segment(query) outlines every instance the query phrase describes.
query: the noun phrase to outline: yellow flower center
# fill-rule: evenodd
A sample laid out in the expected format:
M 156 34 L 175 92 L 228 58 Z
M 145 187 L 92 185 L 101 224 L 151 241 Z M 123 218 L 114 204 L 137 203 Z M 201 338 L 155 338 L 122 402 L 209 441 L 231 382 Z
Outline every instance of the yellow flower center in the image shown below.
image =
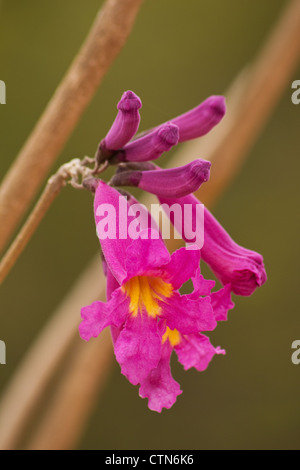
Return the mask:
M 140 276 L 136 276 L 129 280 L 122 288 L 130 298 L 130 304 L 129 308 L 130 312 L 134 317 L 144 310 L 148 313 L 148 315 L 154 318 L 160 315 L 161 311 L 158 301 L 172 296 L 173 290 L 172 285 L 164 281 L 160 277 Z
M 172 347 L 176 346 L 180 343 L 181 339 L 179 331 L 175 329 L 173 330 L 171 330 L 168 326 L 164 335 L 163 334 L 162 343 L 163 343 L 168 339 Z

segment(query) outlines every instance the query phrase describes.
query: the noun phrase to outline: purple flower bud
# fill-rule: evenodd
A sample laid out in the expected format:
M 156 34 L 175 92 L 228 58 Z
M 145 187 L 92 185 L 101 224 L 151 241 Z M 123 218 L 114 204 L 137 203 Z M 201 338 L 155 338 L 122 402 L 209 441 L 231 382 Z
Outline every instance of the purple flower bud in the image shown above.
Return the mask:
M 184 166 L 170 169 L 161 169 L 146 171 L 128 171 L 117 173 L 112 180 L 112 184 L 118 186 L 135 186 L 156 195 L 160 197 L 183 197 L 197 190 L 203 182 L 209 181 L 210 170 L 211 162 L 199 159 Z
M 221 121 L 226 111 L 225 98 L 222 96 L 211 96 L 195 108 L 183 114 L 171 121 L 179 127 L 179 142 L 182 142 L 200 137 L 206 134 Z
M 225 98 L 222 96 L 215 95 L 208 98 L 198 106 L 175 118 L 170 120 L 171 122 L 179 127 L 179 142 L 182 142 L 200 137 L 206 134 L 221 121 L 225 114 L 226 110 Z M 153 132 L 153 129 L 139 134 L 138 138 L 142 138 L 150 132 Z
M 140 121 L 140 117 L 139 110 L 142 105 L 140 98 L 131 91 L 126 91 L 123 95 L 117 107 L 119 111 L 116 118 L 106 136 L 100 143 L 96 156 L 97 161 L 101 163 L 111 157 L 115 152 L 123 147 L 130 141 L 137 131 Z
M 169 151 L 172 147 L 178 143 L 179 135 L 179 131 L 178 126 L 170 122 L 159 127 L 140 138 L 131 142 L 128 144 L 109 161 L 113 163 L 132 161 L 137 162 L 154 160 L 160 157 L 164 152 Z

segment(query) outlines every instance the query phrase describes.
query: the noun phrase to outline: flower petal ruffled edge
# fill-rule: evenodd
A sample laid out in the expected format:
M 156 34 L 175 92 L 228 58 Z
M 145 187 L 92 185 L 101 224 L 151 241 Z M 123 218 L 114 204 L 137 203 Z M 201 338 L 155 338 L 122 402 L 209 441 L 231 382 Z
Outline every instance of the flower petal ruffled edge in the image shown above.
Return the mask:
M 142 382 L 139 391 L 140 398 L 148 398 L 148 405 L 149 409 L 160 413 L 163 408 L 170 409 L 176 401 L 177 397 L 182 393 L 180 386 L 172 377 L 170 366 L 170 359 L 172 351 L 171 345 L 167 342 L 163 344 L 162 349 L 161 357 L 157 367 L 151 371 L 149 375 Z
M 102 330 L 108 326 L 120 327 L 124 322 L 128 314 L 129 306 L 129 300 L 120 287 L 113 292 L 109 301 L 105 303 L 98 301 L 94 302 L 90 305 L 86 306 L 81 309 L 81 315 L 83 320 L 79 326 L 79 330 L 81 338 L 87 341 L 93 337 L 98 337 Z
M 224 350 L 219 347 L 216 348 L 212 346 L 208 337 L 199 333 L 200 334 L 193 334 L 182 337 L 180 343 L 174 347 L 178 357 L 179 362 L 183 365 L 185 370 L 187 370 L 193 367 L 199 371 L 204 371 L 208 366 L 210 362 L 215 354 L 225 354 L 225 350 Z
M 150 317 L 145 313 L 139 314 L 135 317 L 131 316 L 127 318 L 126 322 L 115 343 L 115 355 L 117 360 L 121 367 L 121 371 L 133 385 L 136 385 L 146 378 L 152 369 L 156 368 L 159 362 L 161 353 L 161 337 L 158 332 L 157 322 L 155 318 Z

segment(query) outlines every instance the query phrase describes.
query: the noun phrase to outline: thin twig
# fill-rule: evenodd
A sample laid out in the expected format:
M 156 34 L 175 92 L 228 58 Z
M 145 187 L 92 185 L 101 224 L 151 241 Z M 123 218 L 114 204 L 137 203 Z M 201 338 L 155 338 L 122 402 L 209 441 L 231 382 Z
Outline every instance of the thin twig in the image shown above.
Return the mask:
M 12 244 L 1 261 L 0 264 L 0 286 L 2 283 L 22 252 L 32 236 L 46 213 L 62 188 L 65 184 L 65 179 L 61 174 L 57 173 L 51 178 L 49 180 L 44 190 L 34 208 L 32 212 Z
M 70 136 L 85 109 L 92 98 L 97 88 L 113 61 L 119 53 L 132 29 L 137 14 L 143 0 L 107 0 L 101 9 L 91 30 L 86 40 L 66 75 L 26 143 L 2 183 L 0 190 L 0 252 L 2 251 L 12 233 L 28 208 L 51 167 Z
M 274 68 L 271 62 L 266 62 L 271 69 L 267 71 L 261 69 L 261 77 L 257 77 L 253 71 L 259 70 L 257 64 L 262 63 L 261 56 L 244 77 L 237 81 L 230 95 L 228 102 L 228 109 L 234 108 L 229 125 L 224 122 L 224 126 L 220 126 L 208 136 L 204 144 L 189 143 L 182 145 L 179 156 L 180 163 L 176 157 L 170 161 L 171 166 L 175 163 L 183 164 L 199 154 L 209 158 L 213 154 L 214 162 L 214 175 L 221 172 L 223 152 L 216 153 L 216 149 L 223 149 L 231 130 L 235 126 L 234 140 L 240 140 L 240 134 L 247 142 L 248 138 L 245 128 L 251 135 L 251 139 L 257 138 L 268 116 L 268 109 L 272 109 L 283 90 L 295 65 L 298 61 L 299 49 L 295 44 L 300 28 L 300 2 L 293 0 L 289 5 L 269 43 L 269 54 L 275 58 L 277 52 L 277 64 L 284 64 L 283 55 L 292 50 L 284 80 L 276 80 L 273 75 L 280 67 Z M 52 361 L 49 367 L 49 350 L 54 355 L 56 360 L 57 340 L 49 326 L 44 333 L 49 339 L 46 349 L 45 342 L 38 340 L 38 344 L 34 345 L 32 351 L 32 362 L 25 358 L 26 367 L 22 365 L 8 388 L 0 410 L 0 448 L 17 448 L 17 438 L 26 428 L 28 424 L 30 415 L 34 408 L 34 398 L 38 403 L 46 386 L 45 375 L 48 382 L 55 365 Z M 89 289 L 94 292 L 94 299 L 87 300 L 85 293 L 74 289 L 70 294 L 68 299 L 57 314 L 60 323 L 64 322 L 65 326 L 64 332 L 67 345 L 63 344 L 62 332 L 57 331 L 61 344 L 60 348 L 65 352 L 70 349 L 68 339 L 74 332 L 74 311 L 78 311 L 78 306 L 90 302 L 96 298 L 103 299 L 103 293 L 98 297 L 96 293 L 100 282 L 94 268 L 88 268 L 84 274 Z M 47 449 L 49 444 L 47 430 L 55 429 L 54 424 L 57 420 L 56 406 L 62 409 L 60 403 L 66 403 L 70 389 L 68 382 L 75 372 L 70 371 L 70 375 L 66 376 L 65 385 L 63 379 L 56 396 L 47 411 L 46 419 L 36 430 L 35 438 L 28 444 L 31 449 L 37 441 L 40 448 Z M 99 375 L 95 373 L 94 380 L 89 381 L 90 395 L 94 397 L 90 402 L 89 408 L 79 401 L 72 410 L 68 409 L 64 415 L 64 423 L 70 419 L 75 419 L 74 414 L 78 414 L 80 418 L 74 427 L 70 439 L 70 429 L 66 427 L 66 436 L 61 436 L 71 449 L 82 431 L 79 424 L 83 422 L 83 412 L 87 416 L 94 406 L 95 398 L 93 391 L 99 388 Z M 248 100 L 243 99 L 252 88 L 254 83 L 261 84 L 262 89 L 266 87 L 271 73 L 276 87 L 262 109 L 257 99 L 250 116 L 247 112 L 251 104 Z M 245 147 L 239 144 L 227 158 L 228 174 L 239 166 L 239 158 L 243 162 Z M 212 185 L 211 195 L 207 200 L 210 206 L 215 199 L 212 194 L 220 195 L 226 185 L 230 183 L 231 177 L 222 180 L 218 178 L 212 179 L 207 186 Z M 38 357 L 45 365 L 43 371 L 34 369 L 33 359 Z M 278 36 L 285 29 L 284 40 L 286 51 L 278 47 Z M 245 121 L 249 120 L 252 124 L 244 127 L 238 126 L 242 116 Z M 95 361 L 95 350 L 89 349 L 90 361 Z M 43 432 L 43 442 L 37 440 L 40 428 Z M 141 202 L 147 204 L 151 203 L 153 198 L 149 196 Z M 34 375 L 36 386 L 28 387 Z M 253 121 L 256 116 L 260 126 L 254 126 Z M 85 387 L 82 381 L 77 383 L 75 387 Z M 28 390 L 27 396 L 23 397 L 23 389 Z M 262 111 L 264 111 L 264 119 L 259 118 Z M 175 245 L 168 244 L 171 250 Z M 76 364 L 72 363 L 72 368 L 76 368 Z M 78 377 L 82 373 L 77 370 Z M 84 367 L 81 362 L 80 369 Z
M 84 160 L 74 159 L 60 167 L 58 171 L 49 179 L 45 188 L 28 218 L 11 245 L 0 262 L 0 286 L 16 262 L 31 238 L 60 191 L 66 184 L 68 179 L 70 179 L 69 183 L 76 189 L 84 189 L 83 183 L 85 178 L 100 174 L 107 168 L 108 162 L 104 163 L 101 167 L 96 164 L 95 160 L 84 156 Z M 89 168 L 88 165 L 94 165 L 94 168 Z

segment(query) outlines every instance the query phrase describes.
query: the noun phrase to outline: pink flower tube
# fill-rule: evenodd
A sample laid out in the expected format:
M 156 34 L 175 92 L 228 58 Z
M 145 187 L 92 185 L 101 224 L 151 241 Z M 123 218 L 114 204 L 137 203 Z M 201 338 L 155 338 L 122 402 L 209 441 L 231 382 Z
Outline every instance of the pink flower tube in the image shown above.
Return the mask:
M 173 146 L 177 145 L 179 137 L 179 131 L 178 127 L 172 123 L 167 123 L 139 138 L 127 144 L 123 149 L 118 152 L 110 159 L 110 163 L 131 162 L 129 161 L 138 162 L 143 162 L 157 159 L 165 152 L 170 150 Z
M 267 278 L 262 256 L 237 244 L 207 209 L 205 207 L 204 212 L 204 244 L 201 250 L 201 257 L 210 267 L 217 277 L 224 285 L 231 284 L 232 291 L 237 295 L 248 296 L 252 294 L 256 288 L 261 286 L 265 283 Z M 175 199 L 159 198 L 160 202 L 169 206 L 175 204 L 179 204 L 183 209 L 185 204 L 191 205 L 193 210 L 190 213 L 191 217 L 186 223 L 195 231 L 197 214 L 196 207 L 200 202 L 195 196 L 190 195 L 179 199 Z M 182 236 L 187 241 L 194 242 L 186 239 L 183 231 Z
M 198 106 L 187 112 L 169 121 L 178 126 L 179 130 L 179 142 L 183 142 L 189 140 L 201 137 L 211 131 L 223 118 L 226 112 L 225 98 L 222 96 L 212 96 L 208 98 Z

